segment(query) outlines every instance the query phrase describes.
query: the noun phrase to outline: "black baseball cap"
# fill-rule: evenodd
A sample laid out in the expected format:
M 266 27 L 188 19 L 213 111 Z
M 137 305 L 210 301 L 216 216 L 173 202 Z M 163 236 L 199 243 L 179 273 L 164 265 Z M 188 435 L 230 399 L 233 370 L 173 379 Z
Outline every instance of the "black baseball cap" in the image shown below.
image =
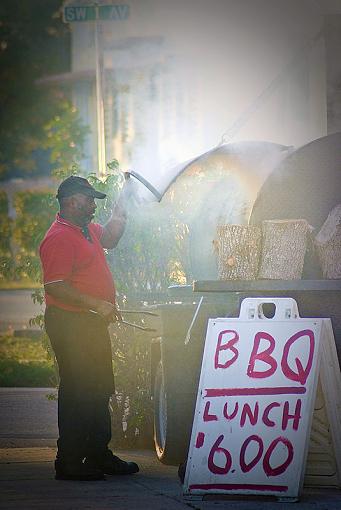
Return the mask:
M 62 198 L 68 197 L 78 193 L 95 198 L 102 199 L 106 198 L 106 194 L 98 191 L 89 183 L 87 179 L 77 176 L 71 176 L 63 180 L 59 186 L 56 197 L 57 199 Z

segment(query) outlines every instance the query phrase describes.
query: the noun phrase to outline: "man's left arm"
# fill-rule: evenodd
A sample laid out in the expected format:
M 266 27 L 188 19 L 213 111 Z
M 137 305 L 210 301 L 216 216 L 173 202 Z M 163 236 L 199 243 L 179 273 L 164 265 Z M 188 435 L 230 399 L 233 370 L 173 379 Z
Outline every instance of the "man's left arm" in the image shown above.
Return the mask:
M 119 200 L 113 209 L 111 217 L 107 223 L 103 227 L 103 232 L 100 239 L 101 245 L 106 249 L 111 249 L 115 248 L 123 234 L 125 228 L 127 216 L 126 210 L 123 204 Z
M 130 178 L 126 178 L 125 182 L 117 202 L 113 209 L 111 217 L 107 223 L 103 227 L 103 232 L 100 241 L 104 249 L 112 249 L 116 247 L 119 241 L 122 236 L 125 229 L 127 218 L 127 211 L 126 204 L 132 192 L 132 183 L 130 182 Z

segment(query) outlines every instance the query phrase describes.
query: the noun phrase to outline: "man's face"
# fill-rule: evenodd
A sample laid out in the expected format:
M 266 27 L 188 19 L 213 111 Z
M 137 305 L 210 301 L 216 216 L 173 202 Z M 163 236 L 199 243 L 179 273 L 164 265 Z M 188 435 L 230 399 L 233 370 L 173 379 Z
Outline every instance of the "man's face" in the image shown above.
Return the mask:
M 96 208 L 97 207 L 94 198 L 78 193 L 73 195 L 72 199 L 73 212 L 73 216 L 76 223 L 81 226 L 85 226 L 89 224 L 92 220 L 94 216 Z

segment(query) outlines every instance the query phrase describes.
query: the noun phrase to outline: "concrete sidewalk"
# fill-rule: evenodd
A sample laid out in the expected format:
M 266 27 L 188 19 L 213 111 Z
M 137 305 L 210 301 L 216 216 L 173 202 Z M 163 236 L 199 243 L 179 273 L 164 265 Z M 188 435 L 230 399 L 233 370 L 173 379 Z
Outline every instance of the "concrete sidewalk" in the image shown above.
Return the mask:
M 155 476 L 155 460 L 152 452 L 145 451 L 132 454 L 125 452 L 120 452 L 121 456 L 128 460 L 135 460 L 139 463 L 143 474 L 126 477 L 107 477 L 106 481 L 92 482 L 81 482 L 59 481 L 54 480 L 54 470 L 53 461 L 55 457 L 55 448 L 14 448 L 0 450 L 0 508 L 5 510 L 62 510 L 94 509 L 98 510 L 127 509 L 180 509 L 185 507 L 180 498 L 181 488 L 177 480 L 176 468 L 163 467 L 158 465 L 158 477 Z
M 0 450 L 0 510 L 111 510 L 115 509 L 126 510 L 175 510 L 192 508 L 202 510 L 218 510 L 224 508 L 231 510 L 283 510 L 288 508 L 302 510 L 341 510 L 341 491 L 330 489 L 306 489 L 300 502 L 295 504 L 278 502 L 274 499 L 254 497 L 242 498 L 229 496 L 207 497 L 203 500 L 183 500 L 182 489 L 177 477 L 177 467 L 162 466 L 156 459 L 152 451 L 117 452 L 120 456 L 127 460 L 136 460 L 140 466 L 140 473 L 129 477 L 107 477 L 107 481 L 93 482 L 54 481 L 53 461 L 55 456 L 55 449 L 48 447 L 35 448 L 9 448 Z

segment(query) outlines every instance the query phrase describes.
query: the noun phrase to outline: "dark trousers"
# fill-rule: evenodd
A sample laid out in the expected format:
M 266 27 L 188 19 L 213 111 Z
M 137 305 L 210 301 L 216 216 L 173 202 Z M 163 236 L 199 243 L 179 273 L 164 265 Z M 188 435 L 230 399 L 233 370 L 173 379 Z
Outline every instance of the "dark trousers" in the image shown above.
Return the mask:
M 107 324 L 100 316 L 89 312 L 80 313 L 65 311 L 56 307 L 47 307 L 45 314 L 45 326 L 58 363 L 60 382 L 58 393 L 58 421 L 59 433 L 57 458 L 62 461 L 79 460 L 89 456 L 97 456 L 106 451 L 111 438 L 111 421 L 108 406 L 110 397 L 114 391 L 114 384 L 111 347 Z

